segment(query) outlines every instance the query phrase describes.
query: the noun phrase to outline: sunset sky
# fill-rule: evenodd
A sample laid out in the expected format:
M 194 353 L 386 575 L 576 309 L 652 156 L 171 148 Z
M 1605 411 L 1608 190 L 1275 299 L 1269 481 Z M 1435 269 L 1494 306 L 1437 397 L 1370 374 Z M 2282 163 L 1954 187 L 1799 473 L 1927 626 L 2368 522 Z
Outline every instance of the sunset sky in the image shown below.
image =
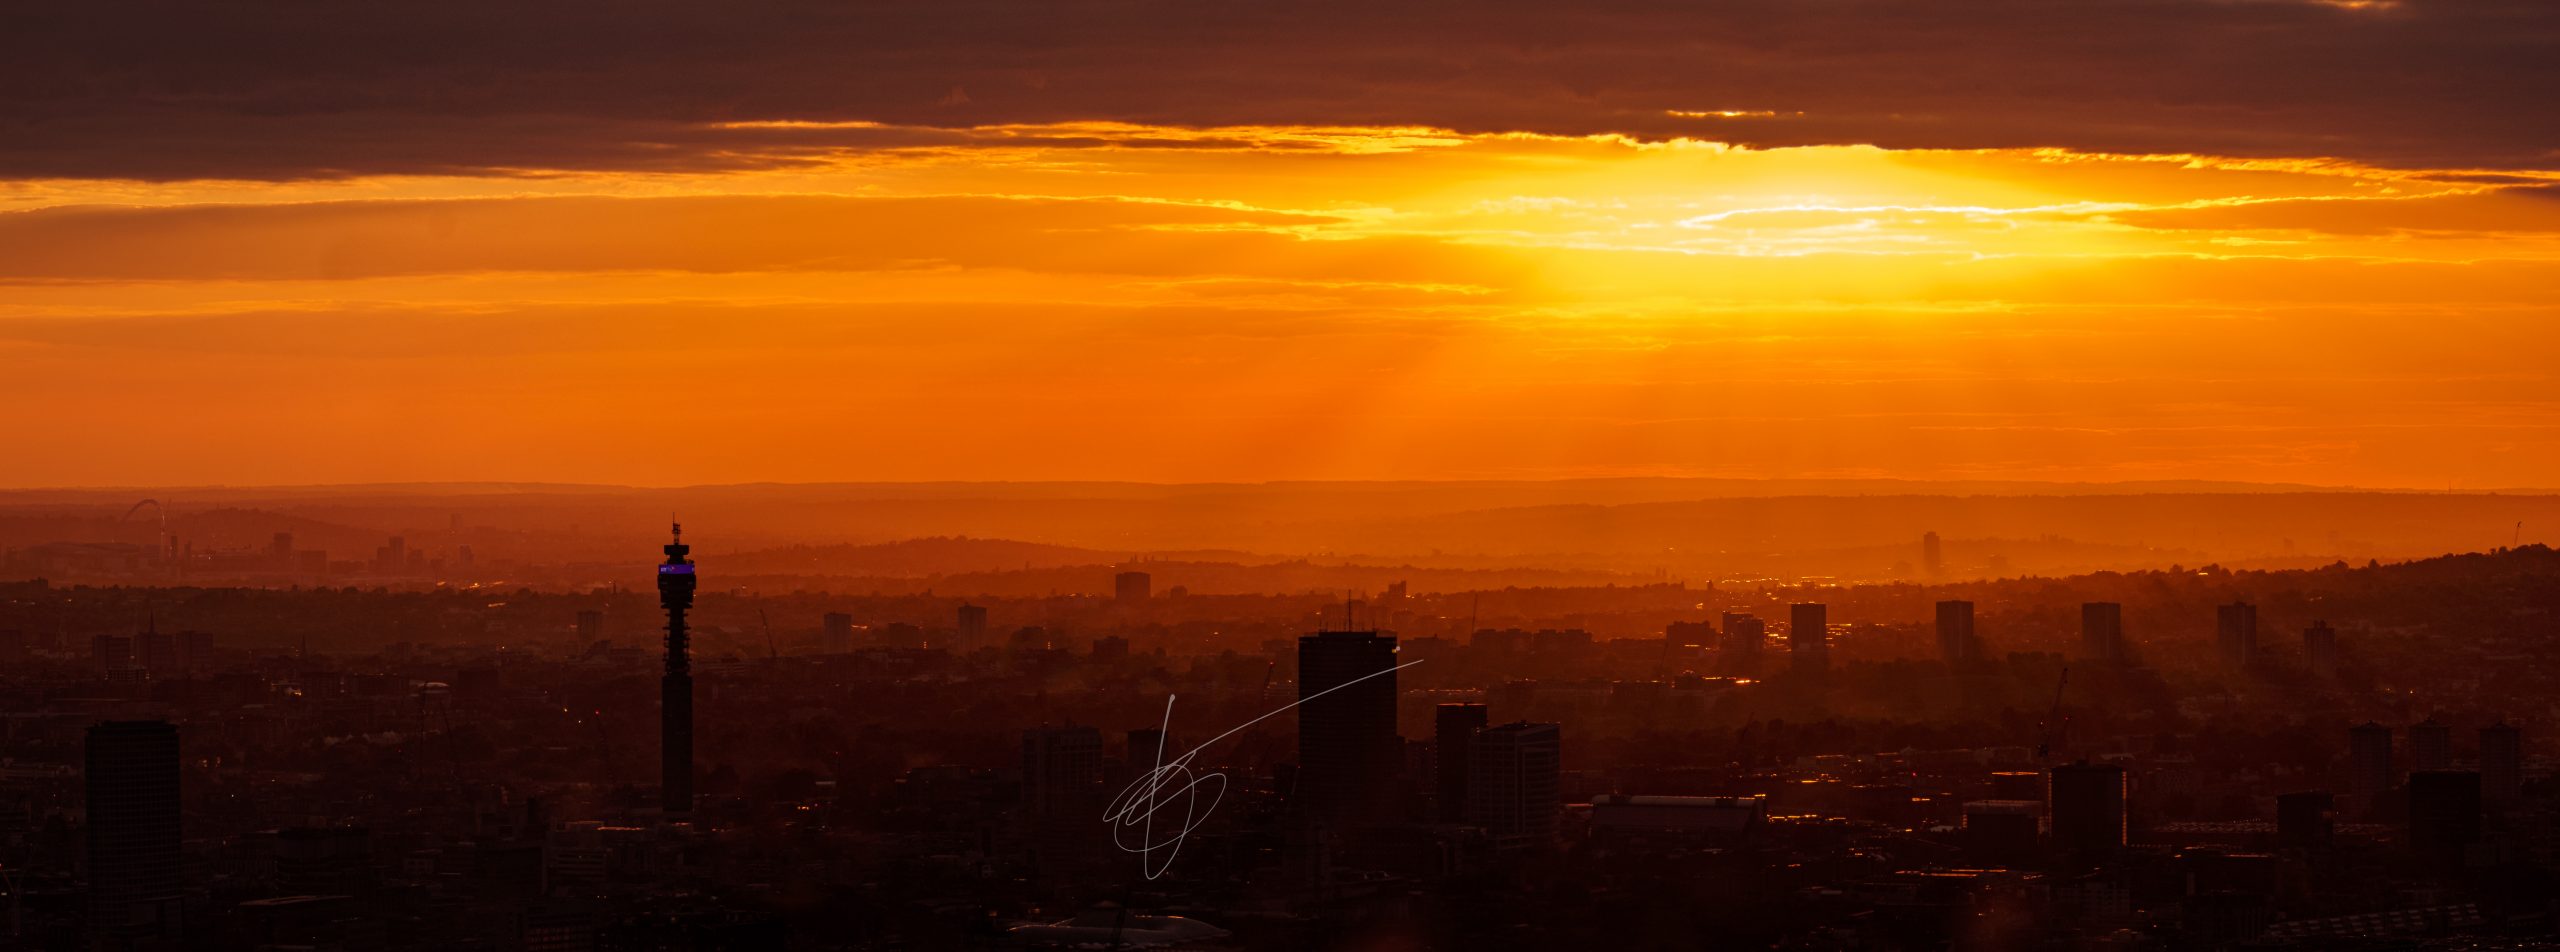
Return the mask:
M 2463 489 L 2560 485 L 2560 6 L 2539 0 L 2095 0 L 2079 3 L 1774 1 L 1713 4 L 755 3 L 62 5 L 11 12 L 0 52 L 0 392 L 20 409 L 6 486 L 494 480 L 675 484 L 771 480 L 1476 478 L 1653 475 L 2095 480 L 2218 479 Z

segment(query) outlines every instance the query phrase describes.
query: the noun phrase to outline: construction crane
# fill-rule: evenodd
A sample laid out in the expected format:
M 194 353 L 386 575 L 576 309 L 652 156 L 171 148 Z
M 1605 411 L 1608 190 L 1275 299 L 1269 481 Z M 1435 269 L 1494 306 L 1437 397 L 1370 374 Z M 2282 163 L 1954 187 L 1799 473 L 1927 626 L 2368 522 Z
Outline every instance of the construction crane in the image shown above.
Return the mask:
M 2035 751 L 2038 762 L 2049 761 L 2057 733 L 2061 730 L 2060 711 L 2064 692 L 2068 678 L 2068 667 L 2064 666 L 2059 675 L 2052 703 L 2045 721 L 2040 725 L 2041 736 Z

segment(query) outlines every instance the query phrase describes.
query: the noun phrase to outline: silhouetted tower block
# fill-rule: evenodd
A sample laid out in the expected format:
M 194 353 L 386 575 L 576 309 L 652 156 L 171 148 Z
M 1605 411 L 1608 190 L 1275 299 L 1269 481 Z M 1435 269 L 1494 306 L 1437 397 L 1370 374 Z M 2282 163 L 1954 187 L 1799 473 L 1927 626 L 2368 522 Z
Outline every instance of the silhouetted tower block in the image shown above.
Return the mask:
M 2243 671 L 2255 660 L 2257 648 L 2257 612 L 2254 605 L 2243 601 L 2217 607 L 2217 639 L 2224 668 Z
M 963 603 L 957 610 L 956 648 L 964 652 L 987 646 L 988 616 L 986 607 Z
M 2438 771 L 2450 769 L 2452 764 L 2451 732 L 2449 727 L 2430 717 L 2409 728 L 2408 735 L 2411 771 Z
M 1143 602 L 1151 596 L 1151 577 L 1148 573 L 1139 571 L 1125 571 L 1115 575 L 1115 601 L 1122 603 L 1130 603 Z
M 2350 729 L 2349 792 L 2366 812 L 2374 810 L 2393 786 L 2392 734 L 2389 728 L 2370 721 Z
M 2118 603 L 2094 602 L 2082 605 L 2082 654 L 2089 660 L 2112 664 L 2122 664 L 2130 659 L 2123 633 L 2121 607 Z
M 1971 601 L 1949 600 L 1936 603 L 1936 636 L 1942 659 L 1948 665 L 1958 665 L 1979 659 L 1979 649 L 1974 630 L 1974 607 Z
M 664 672 L 662 679 L 662 809 L 669 813 L 687 813 L 693 808 L 694 728 L 693 696 L 686 614 L 693 605 L 696 584 L 695 565 L 688 557 L 689 547 L 681 542 L 681 524 L 672 527 L 672 542 L 661 548 L 666 558 L 658 568 L 657 584 L 667 618 Z
M 1756 672 L 1766 641 L 1766 622 L 1748 613 L 1723 612 L 1721 618 L 1722 640 L 1720 650 L 1724 657 L 1724 666 L 1729 674 L 1750 674 Z
M 2066 855 L 2091 856 L 2111 854 L 2125 845 L 2127 822 L 2127 774 L 2120 765 L 2081 763 L 2054 766 L 2049 774 L 2048 798 L 2053 844 L 2057 851 Z
M 822 615 L 820 651 L 825 654 L 844 654 L 852 652 L 855 647 L 853 619 L 849 613 L 839 612 L 829 612 Z
M 2339 659 L 2337 632 L 2324 621 L 2316 621 L 2303 632 L 2304 649 L 2309 668 L 2313 677 L 2320 680 L 2334 680 L 2337 674 Z
M 181 773 L 179 731 L 166 721 L 109 721 L 88 728 L 85 739 L 84 775 L 89 883 L 88 923 L 94 941 L 102 948 L 176 948 L 181 936 L 184 889 L 181 844 Z
M 2460 868 L 2468 846 L 2479 841 L 2482 823 L 2481 775 L 2470 771 L 2429 770 L 2410 773 L 2408 844 L 2419 862 L 2440 872 Z
M 1465 822 L 1466 802 L 1470 751 L 1475 733 L 1487 726 L 1489 720 L 1486 705 L 1467 703 L 1445 703 L 1435 707 L 1434 733 L 1437 809 L 1442 822 Z
M 1026 730 L 1022 746 L 1023 795 L 1026 835 L 1034 851 L 1034 861 L 1044 875 L 1073 872 L 1099 860 L 1107 830 L 1100 820 L 1107 802 L 1102 784 L 1103 747 L 1100 731 L 1090 726 Z
M 2280 794 L 2277 798 L 2277 824 L 2279 845 L 2285 849 L 2308 850 L 2325 850 L 2333 844 L 2336 816 L 2335 797 L 2327 791 L 2307 791 Z
M 1538 845 L 1553 840 L 1560 806 L 1560 728 L 1557 724 L 1517 722 L 1478 730 L 1472 738 L 1465 795 L 1467 823 L 1485 829 L 1497 845 L 1506 847 Z
M 1935 531 L 1924 532 L 1921 541 L 1921 567 L 1926 575 L 1934 577 L 1943 575 L 1943 556 L 1941 539 Z
M 2522 741 L 2521 730 L 2502 721 L 2482 728 L 2478 731 L 2483 798 L 2487 803 L 2504 806 L 2521 800 L 2522 772 Z
M 1390 784 L 1401 761 L 1401 741 L 1395 732 L 1397 639 L 1370 631 L 1323 631 L 1299 639 L 1299 776 L 1296 789 L 1314 816 L 1339 824 L 1374 821 L 1382 817 Z
M 576 636 L 580 647 L 592 645 L 604 639 L 604 612 L 597 610 L 583 610 L 576 613 Z
M 1820 672 L 1828 669 L 1828 646 L 1827 605 L 1820 603 L 1798 603 L 1790 606 L 1790 624 L 1788 642 L 1792 667 L 1799 672 Z

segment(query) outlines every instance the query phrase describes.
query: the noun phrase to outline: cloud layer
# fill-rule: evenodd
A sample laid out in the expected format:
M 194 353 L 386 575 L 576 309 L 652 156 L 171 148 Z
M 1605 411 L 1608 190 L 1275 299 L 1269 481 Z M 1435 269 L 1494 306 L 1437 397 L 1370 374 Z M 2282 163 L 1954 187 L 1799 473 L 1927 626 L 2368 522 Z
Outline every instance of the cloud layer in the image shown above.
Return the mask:
M 401 2 L 354 4 L 259 1 L 234 4 L 163 2 L 18 4 L 0 40 L 0 177 L 287 178 L 346 175 L 751 168 L 933 137 L 856 127 L 733 125 L 777 120 L 948 128 L 1109 120 L 1169 126 L 1418 125 L 1460 130 L 1699 137 L 1756 146 L 1869 143 L 1895 148 L 2057 147 L 2098 152 L 2340 157 L 2402 167 L 2541 168 L 2560 162 L 2560 7 L 2540 0 L 2402 0 L 2361 4 L 2299 0 L 1741 0 L 1719 3 L 1480 0 L 1464 3 L 940 2 Z

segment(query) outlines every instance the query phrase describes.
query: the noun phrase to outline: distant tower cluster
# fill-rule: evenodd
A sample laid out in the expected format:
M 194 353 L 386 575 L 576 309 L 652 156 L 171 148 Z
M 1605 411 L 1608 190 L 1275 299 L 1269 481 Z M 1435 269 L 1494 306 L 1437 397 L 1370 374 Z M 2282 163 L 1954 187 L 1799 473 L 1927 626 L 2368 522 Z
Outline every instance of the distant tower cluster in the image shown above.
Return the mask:
M 1126 604 L 1143 603 L 1151 597 L 1151 577 L 1148 573 L 1140 571 L 1124 571 L 1115 575 L 1115 601 Z
M 658 566 L 657 582 L 663 608 L 667 615 L 665 669 L 662 678 L 662 806 L 667 813 L 687 813 L 693 808 L 694 720 L 686 615 L 693 603 L 696 581 L 694 562 L 688 558 L 689 547 L 681 542 L 681 524 L 672 525 L 673 540 L 662 549 L 667 560 Z

